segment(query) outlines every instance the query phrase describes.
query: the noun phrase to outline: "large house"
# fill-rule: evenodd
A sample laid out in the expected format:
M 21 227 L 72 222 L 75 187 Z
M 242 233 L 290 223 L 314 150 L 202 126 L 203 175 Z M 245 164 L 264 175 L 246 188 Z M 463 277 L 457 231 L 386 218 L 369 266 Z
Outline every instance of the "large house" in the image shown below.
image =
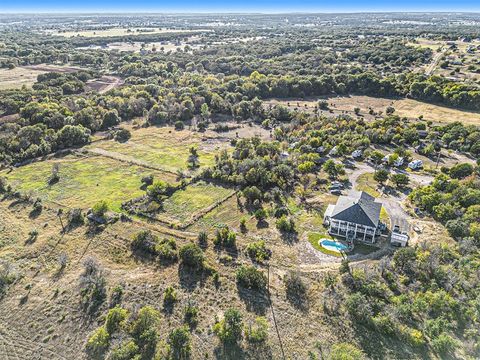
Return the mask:
M 349 240 L 357 240 L 372 243 L 376 242 L 376 236 L 380 234 L 380 215 L 382 204 L 375 201 L 375 198 L 364 192 L 355 192 L 348 196 L 340 196 L 336 204 L 332 204 L 327 207 L 324 217 L 324 222 L 329 228 L 329 233 L 333 236 L 345 237 Z

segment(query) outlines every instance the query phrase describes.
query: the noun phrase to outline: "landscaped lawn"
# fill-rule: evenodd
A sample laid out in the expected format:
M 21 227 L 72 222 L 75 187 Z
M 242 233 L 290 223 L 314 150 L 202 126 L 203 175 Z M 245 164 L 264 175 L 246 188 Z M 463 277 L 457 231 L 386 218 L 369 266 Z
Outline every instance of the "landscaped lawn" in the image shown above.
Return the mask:
M 378 192 L 377 187 L 378 183 L 374 180 L 373 175 L 374 177 L 374 173 L 365 173 L 360 175 L 357 179 L 356 190 L 361 191 L 363 191 L 376 198 L 380 197 L 380 193 Z
M 119 211 L 121 203 L 132 198 L 142 195 L 144 191 L 140 189 L 142 176 L 153 174 L 156 178 L 175 183 L 175 176 L 129 164 L 105 157 L 95 156 L 79 158 L 74 156 L 67 156 L 61 159 L 37 162 L 15 169 L 9 174 L 3 174 L 14 189 L 26 193 L 31 192 L 33 196 L 38 197 L 44 200 L 56 202 L 69 207 L 87 208 L 93 206 L 98 200 L 106 200 L 114 211 Z M 59 181 L 51 186 L 47 182 L 54 164 L 59 164 Z

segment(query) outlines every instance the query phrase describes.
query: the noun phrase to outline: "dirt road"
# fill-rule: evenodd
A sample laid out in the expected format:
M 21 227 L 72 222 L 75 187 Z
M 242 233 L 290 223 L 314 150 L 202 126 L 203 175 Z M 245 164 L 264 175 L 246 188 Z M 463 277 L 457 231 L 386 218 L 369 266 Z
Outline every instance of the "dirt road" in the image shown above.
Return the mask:
M 437 52 L 433 57 L 432 61 L 427 67 L 425 70 L 425 74 L 428 76 L 432 75 L 435 69 L 442 58 L 445 54 L 447 50 L 446 47 L 443 47 L 439 49 L 442 51 Z

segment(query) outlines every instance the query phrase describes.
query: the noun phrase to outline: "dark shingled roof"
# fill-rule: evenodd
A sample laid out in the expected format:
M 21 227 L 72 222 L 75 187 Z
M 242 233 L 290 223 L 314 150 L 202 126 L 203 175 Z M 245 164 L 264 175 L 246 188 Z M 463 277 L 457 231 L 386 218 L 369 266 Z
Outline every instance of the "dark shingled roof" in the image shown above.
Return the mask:
M 351 196 L 340 196 L 333 210 L 331 217 L 333 219 L 355 223 L 376 228 L 378 225 L 382 204 L 375 202 L 375 198 L 364 192 L 357 192 Z

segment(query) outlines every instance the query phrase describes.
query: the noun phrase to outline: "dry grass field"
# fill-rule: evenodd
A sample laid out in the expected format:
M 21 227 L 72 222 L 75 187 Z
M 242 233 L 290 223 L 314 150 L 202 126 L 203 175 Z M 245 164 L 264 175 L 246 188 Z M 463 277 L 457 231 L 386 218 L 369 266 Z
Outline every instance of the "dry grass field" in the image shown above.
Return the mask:
M 21 67 L 17 67 L 11 70 L 7 69 L 0 69 L 0 90 L 21 88 L 22 86 L 31 87 L 37 80 L 37 76 L 46 72 L 46 71 L 30 69 Z
M 469 111 L 464 111 L 418 101 L 410 99 L 402 99 L 394 102 L 393 106 L 398 114 L 405 117 L 413 119 L 417 118 L 422 114 L 424 120 L 431 121 L 438 124 L 446 124 L 457 121 L 470 125 L 480 125 L 480 113 Z
M 22 86 L 31 87 L 37 80 L 38 75 L 50 72 L 72 72 L 80 70 L 80 68 L 65 66 L 38 64 L 40 65 L 34 65 L 17 67 L 13 69 L 0 69 L 0 90 L 21 88 Z
M 397 99 L 377 98 L 366 96 L 341 96 L 337 97 L 322 99 L 327 101 L 331 111 L 323 111 L 322 113 L 328 116 L 343 114 L 347 114 L 351 116 L 356 116 L 353 109 L 360 108 L 359 114 L 367 120 L 372 120 L 376 117 L 368 114 L 371 108 L 377 113 L 385 113 L 386 108 L 390 106 L 394 107 L 398 115 L 412 119 L 418 119 L 422 114 L 424 120 L 433 122 L 437 124 L 446 124 L 457 121 L 471 125 L 480 125 L 480 113 L 471 111 L 459 110 L 447 107 L 423 102 L 411 99 Z M 284 100 L 280 101 L 274 99 L 266 101 L 267 105 L 283 104 L 291 109 L 295 109 L 307 111 L 314 111 L 315 107 L 322 98 L 315 98 L 306 100 L 296 99 Z

